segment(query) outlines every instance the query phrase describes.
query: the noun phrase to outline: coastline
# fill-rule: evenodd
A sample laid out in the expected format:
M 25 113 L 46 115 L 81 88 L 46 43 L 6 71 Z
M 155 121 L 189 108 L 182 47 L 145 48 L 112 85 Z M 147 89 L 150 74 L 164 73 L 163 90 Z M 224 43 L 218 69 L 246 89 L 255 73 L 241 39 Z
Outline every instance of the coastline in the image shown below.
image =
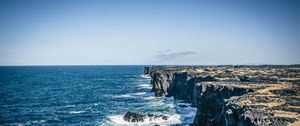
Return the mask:
M 300 82 L 299 78 L 300 70 L 299 65 L 281 65 L 243 66 L 232 66 L 228 65 L 226 66 L 159 66 L 145 67 L 144 74 L 149 74 L 151 78 L 152 90 L 156 97 L 174 97 L 174 99 L 180 99 L 192 104 L 197 110 L 194 120 L 191 126 L 202 125 L 224 125 L 228 126 L 239 125 L 298 125 L 300 117 L 299 86 Z

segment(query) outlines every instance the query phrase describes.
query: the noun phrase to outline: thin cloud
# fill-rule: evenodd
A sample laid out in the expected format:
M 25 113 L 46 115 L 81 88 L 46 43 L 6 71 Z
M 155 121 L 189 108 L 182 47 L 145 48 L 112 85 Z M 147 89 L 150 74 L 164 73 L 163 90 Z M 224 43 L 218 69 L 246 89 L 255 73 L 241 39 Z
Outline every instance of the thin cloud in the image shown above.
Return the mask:
M 197 53 L 197 52 L 190 51 L 182 52 L 175 52 L 171 53 L 163 51 L 161 51 L 157 56 L 156 54 L 157 59 L 161 62 L 167 61 L 179 58 L 190 55 L 193 55 Z
M 168 53 L 172 51 L 170 49 L 166 49 L 167 50 L 158 51 L 157 53 L 161 54 L 164 53 Z

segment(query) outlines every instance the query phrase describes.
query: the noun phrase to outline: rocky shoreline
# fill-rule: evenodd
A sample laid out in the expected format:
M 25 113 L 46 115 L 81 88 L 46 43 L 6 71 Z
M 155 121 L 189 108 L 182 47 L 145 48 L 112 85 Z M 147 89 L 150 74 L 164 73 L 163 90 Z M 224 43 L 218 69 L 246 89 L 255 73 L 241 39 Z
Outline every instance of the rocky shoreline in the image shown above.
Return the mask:
M 197 109 L 195 118 L 191 126 L 209 125 L 226 126 L 257 126 L 274 125 L 278 126 L 287 125 L 300 125 L 300 69 L 300 65 L 279 66 L 271 65 L 263 65 L 261 66 L 161 66 L 145 67 L 144 74 L 149 74 L 151 77 L 152 90 L 155 94 L 156 97 L 172 97 L 192 103 Z

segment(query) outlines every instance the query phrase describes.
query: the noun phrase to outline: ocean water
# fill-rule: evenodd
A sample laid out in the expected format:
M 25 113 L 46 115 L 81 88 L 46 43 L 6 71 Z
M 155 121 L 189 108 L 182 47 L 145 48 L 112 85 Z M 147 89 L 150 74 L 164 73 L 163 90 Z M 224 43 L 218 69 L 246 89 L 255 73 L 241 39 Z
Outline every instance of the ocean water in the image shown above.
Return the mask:
M 143 66 L 18 66 L 14 67 L 0 67 L 0 125 L 80 125 L 119 126 L 138 125 L 153 126 L 154 124 L 167 125 L 176 125 L 174 124 L 186 125 L 192 122 L 196 111 L 190 104 L 171 98 L 156 98 L 151 91 L 150 79 L 147 75 L 143 75 Z M 143 114 L 151 113 L 156 114 L 161 114 L 169 116 L 169 120 L 157 120 L 138 123 L 132 123 L 124 121 L 123 117 L 128 111 L 137 112 Z

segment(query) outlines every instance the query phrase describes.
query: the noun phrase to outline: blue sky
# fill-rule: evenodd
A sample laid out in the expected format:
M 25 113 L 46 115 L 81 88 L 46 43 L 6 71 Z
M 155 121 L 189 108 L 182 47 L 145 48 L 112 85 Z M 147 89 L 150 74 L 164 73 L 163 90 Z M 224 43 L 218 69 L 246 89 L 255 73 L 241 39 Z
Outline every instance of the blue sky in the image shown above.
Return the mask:
M 240 0 L 218 1 L 162 0 L 99 0 L 95 1 L 77 0 L 38 0 L 34 1 L 28 0 L 0 0 L 0 65 L 87 65 L 91 64 L 95 65 L 162 64 L 197 65 L 240 64 L 300 64 L 300 3 L 296 0 L 258 0 L 244 1 Z

